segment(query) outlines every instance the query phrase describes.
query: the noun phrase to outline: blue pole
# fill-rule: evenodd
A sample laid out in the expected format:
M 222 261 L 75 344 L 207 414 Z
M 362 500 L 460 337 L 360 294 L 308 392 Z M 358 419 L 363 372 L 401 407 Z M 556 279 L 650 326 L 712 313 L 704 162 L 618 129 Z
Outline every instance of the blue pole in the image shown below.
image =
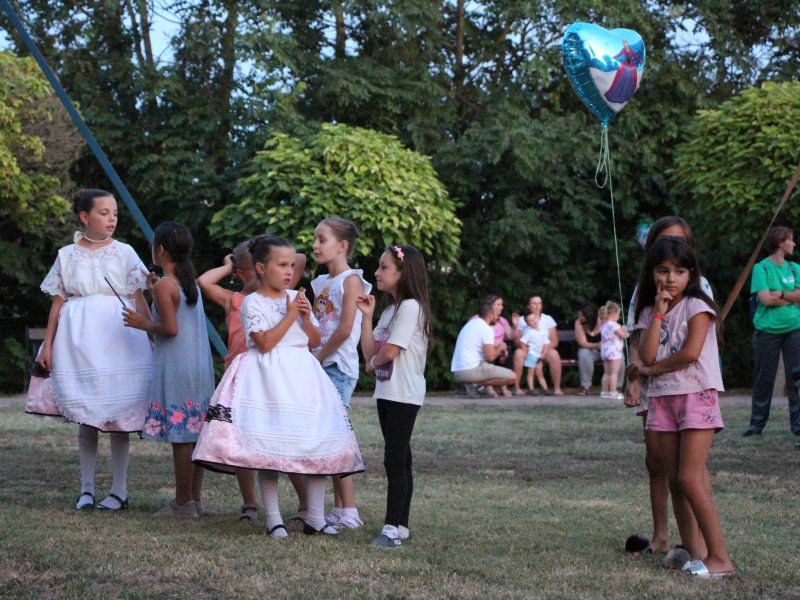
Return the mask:
M 78 129 L 94 154 L 119 195 L 133 216 L 136 222 L 151 244 L 153 237 L 153 230 L 138 207 L 119 176 L 58 80 L 7 0 L 0 0 L 0 4 L 29 51 L 46 77 Z M 206 325 L 209 337 L 216 350 L 223 356 L 227 355 L 227 348 L 206 316 Z

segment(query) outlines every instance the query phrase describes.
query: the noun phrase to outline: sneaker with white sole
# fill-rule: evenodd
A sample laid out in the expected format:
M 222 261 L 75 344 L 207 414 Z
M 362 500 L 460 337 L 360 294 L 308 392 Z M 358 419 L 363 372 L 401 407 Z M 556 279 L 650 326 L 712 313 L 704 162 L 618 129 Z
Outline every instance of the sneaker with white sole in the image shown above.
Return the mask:
M 165 517 L 188 518 L 199 518 L 196 508 L 195 502 L 191 501 L 187 501 L 184 505 L 178 505 L 176 501 L 172 500 L 169 504 L 152 515 L 155 518 Z
M 383 526 L 381 534 L 372 541 L 369 545 L 391 548 L 401 547 L 402 543 L 399 536 L 398 528 L 388 524 Z

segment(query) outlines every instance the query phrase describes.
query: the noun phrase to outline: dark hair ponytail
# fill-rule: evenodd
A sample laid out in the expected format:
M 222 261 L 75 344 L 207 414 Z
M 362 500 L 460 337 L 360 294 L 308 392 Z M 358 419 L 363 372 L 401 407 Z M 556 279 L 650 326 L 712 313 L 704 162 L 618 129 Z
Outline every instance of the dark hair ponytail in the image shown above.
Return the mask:
M 153 246 L 162 246 L 164 250 L 176 264 L 175 273 L 186 298 L 187 306 L 194 306 L 198 300 L 198 294 L 196 280 L 196 272 L 190 257 L 193 247 L 193 240 L 190 230 L 184 225 L 173 222 L 165 222 L 156 227 L 153 238 Z

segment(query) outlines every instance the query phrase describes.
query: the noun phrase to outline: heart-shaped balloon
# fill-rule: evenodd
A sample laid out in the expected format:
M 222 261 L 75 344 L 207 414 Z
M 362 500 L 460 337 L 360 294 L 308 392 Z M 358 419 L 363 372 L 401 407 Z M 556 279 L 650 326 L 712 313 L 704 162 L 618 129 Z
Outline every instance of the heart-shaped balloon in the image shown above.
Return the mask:
M 634 31 L 626 29 L 607 30 L 597 25 L 579 22 L 570 25 L 564 36 L 562 47 L 564 65 L 571 83 L 580 98 L 592 113 L 596 115 L 604 127 L 622 110 L 639 86 L 645 65 L 645 47 L 641 36 Z

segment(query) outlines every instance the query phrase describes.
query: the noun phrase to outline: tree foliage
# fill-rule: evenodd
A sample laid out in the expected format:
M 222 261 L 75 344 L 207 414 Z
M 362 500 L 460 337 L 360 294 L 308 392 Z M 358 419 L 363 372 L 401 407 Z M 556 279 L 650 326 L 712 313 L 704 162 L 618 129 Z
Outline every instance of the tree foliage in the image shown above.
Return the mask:
M 593 178 L 601 129 L 572 90 L 563 70 L 560 49 L 562 32 L 575 20 L 637 30 L 647 45 L 648 65 L 638 93 L 609 127 L 623 289 L 629 294 L 641 256 L 634 237 L 636 225 L 678 210 L 693 220 L 718 291 L 728 288 L 740 246 L 716 252 L 724 237 L 706 237 L 691 194 L 668 178 L 696 111 L 714 108 L 751 85 L 797 79 L 800 5 L 790 0 L 709 0 L 690 4 L 673 0 L 598 2 L 504 0 L 427 2 L 423 0 L 165 0 L 157 8 L 177 17 L 180 25 L 161 56 L 152 40 L 156 5 L 148 0 L 101 1 L 17 0 L 14 4 L 144 212 L 153 224 L 166 219 L 185 220 L 196 236 L 200 269 L 216 264 L 228 248 L 208 229 L 214 214 L 244 200 L 236 186 L 251 158 L 278 134 L 307 142 L 328 122 L 395 135 L 403 146 L 429 158 L 462 223 L 459 261 L 446 273 L 431 271 L 438 344 L 428 370 L 431 387 L 450 385 L 447 358 L 458 330 L 485 292 L 500 292 L 509 308 L 520 310 L 523 297 L 534 290 L 544 294 L 545 310 L 565 326 L 574 318 L 575 305 L 587 298 L 599 303 L 616 296 L 617 284 L 609 189 L 597 190 Z M 92 157 L 84 156 L 72 173 L 80 185 L 108 186 Z M 145 253 L 145 244 L 123 212 L 119 235 Z M 723 216 L 735 222 L 739 215 L 730 210 Z M 736 377 L 746 369 L 728 368 Z
M 694 198 L 698 206 L 698 221 L 704 230 L 751 240 L 759 238 L 769 223 L 800 160 L 800 148 L 797 142 L 800 137 L 800 82 L 766 82 L 760 87 L 751 87 L 712 110 L 700 111 L 688 129 L 688 140 L 677 149 L 674 179 L 681 190 Z M 785 206 L 780 217 L 783 222 L 796 223 L 800 217 L 800 207 L 793 201 L 800 197 L 800 190 L 796 190 Z M 728 231 L 731 223 L 717 217 L 723 214 L 733 214 L 737 216 L 735 233 Z
M 264 151 L 258 152 L 247 168 L 252 174 L 240 180 L 238 192 L 242 200 L 217 212 L 212 219 L 210 231 L 225 243 L 233 245 L 261 230 L 296 240 L 300 251 L 309 252 L 313 243 L 314 229 L 321 220 L 330 216 L 339 216 L 354 222 L 360 231 L 357 255 L 373 256 L 389 244 L 410 243 L 441 265 L 454 261 L 459 245 L 460 223 L 454 214 L 454 205 L 436 176 L 429 159 L 403 147 L 396 138 L 368 130 L 340 125 L 323 124 L 320 130 L 306 140 L 279 133 L 267 141 Z

